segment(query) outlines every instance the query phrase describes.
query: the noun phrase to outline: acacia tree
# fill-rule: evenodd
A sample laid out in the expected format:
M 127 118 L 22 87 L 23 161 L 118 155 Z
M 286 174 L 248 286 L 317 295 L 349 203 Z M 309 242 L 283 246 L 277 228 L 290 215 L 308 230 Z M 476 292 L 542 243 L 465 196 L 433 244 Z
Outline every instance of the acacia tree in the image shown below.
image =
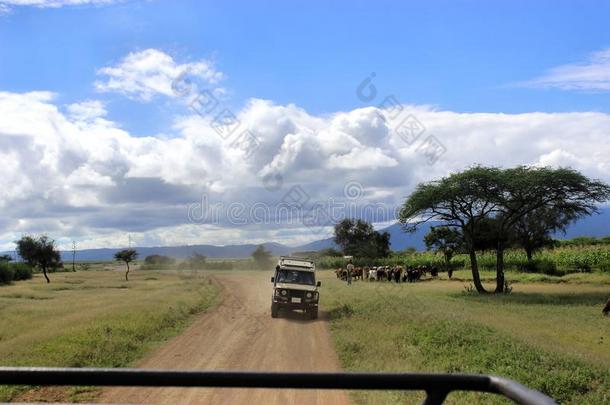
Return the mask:
M 48 269 L 55 269 L 62 266 L 61 257 L 60 252 L 56 249 L 54 240 L 45 235 L 39 237 L 25 236 L 15 242 L 17 246 L 17 252 L 22 259 L 31 267 L 39 267 L 42 271 L 47 283 L 51 283 L 47 273 Z
M 475 166 L 463 172 L 454 174 L 434 182 L 420 184 L 405 202 L 399 215 L 399 219 L 407 231 L 414 231 L 419 224 L 432 220 L 440 220 L 446 225 L 460 229 L 465 241 L 470 255 L 473 281 L 478 292 L 486 292 L 480 281 L 476 259 L 477 235 L 485 221 L 491 221 L 493 232 L 497 259 L 496 268 L 496 292 L 502 292 L 504 288 L 504 251 L 517 222 L 523 218 L 539 209 L 546 209 L 550 212 L 561 212 L 569 218 L 574 219 L 597 212 L 599 204 L 610 199 L 610 187 L 601 181 L 589 179 L 577 171 L 567 168 L 531 167 L 521 166 L 509 169 L 490 168 Z
M 496 270 L 496 292 L 503 292 L 505 284 L 504 277 L 504 251 L 511 234 L 515 229 L 518 222 L 539 210 L 544 210 L 548 213 L 560 214 L 569 221 L 598 212 L 598 205 L 610 199 L 610 186 L 598 180 L 592 180 L 572 168 L 559 168 L 519 166 L 503 170 L 498 178 L 497 195 L 491 197 L 495 206 L 493 213 L 496 223 L 498 234 L 496 252 L 497 259 Z M 551 223 L 561 223 L 561 218 L 553 218 Z
M 497 199 L 491 198 L 499 193 L 498 185 L 501 174 L 501 169 L 475 166 L 461 172 L 452 174 L 439 180 L 419 184 L 411 195 L 407 198 L 398 215 L 401 224 L 406 232 L 414 232 L 420 225 L 432 221 L 441 221 L 443 225 L 457 230 L 462 234 L 465 246 L 469 256 L 474 285 L 479 293 L 487 292 L 481 282 L 477 261 L 475 239 L 477 225 L 497 209 Z
M 121 261 L 125 263 L 126 267 L 125 280 L 128 281 L 128 276 L 130 269 L 129 263 L 135 261 L 138 255 L 137 251 L 133 249 L 124 249 L 115 253 L 114 257 L 116 261 Z
M 432 227 L 429 232 L 424 238 L 424 241 L 428 250 L 432 249 L 439 253 L 443 254 L 445 261 L 445 266 L 450 279 L 453 272 L 450 263 L 453 256 L 461 247 L 463 243 L 462 236 L 458 230 L 444 226 L 439 226 L 437 227 Z

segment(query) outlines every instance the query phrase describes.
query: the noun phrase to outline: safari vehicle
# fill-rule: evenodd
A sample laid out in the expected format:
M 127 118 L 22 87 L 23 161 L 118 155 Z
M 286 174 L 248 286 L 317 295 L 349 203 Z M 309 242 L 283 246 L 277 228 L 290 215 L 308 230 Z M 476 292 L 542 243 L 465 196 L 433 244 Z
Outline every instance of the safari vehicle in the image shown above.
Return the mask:
M 275 274 L 270 281 L 274 283 L 273 290 L 271 308 L 271 316 L 275 319 L 278 315 L 280 309 L 301 310 L 308 314 L 311 319 L 315 319 L 318 317 L 319 289 L 321 282 L 316 282 L 315 271 L 315 265 L 313 261 L 309 259 L 281 256 L 275 270 Z

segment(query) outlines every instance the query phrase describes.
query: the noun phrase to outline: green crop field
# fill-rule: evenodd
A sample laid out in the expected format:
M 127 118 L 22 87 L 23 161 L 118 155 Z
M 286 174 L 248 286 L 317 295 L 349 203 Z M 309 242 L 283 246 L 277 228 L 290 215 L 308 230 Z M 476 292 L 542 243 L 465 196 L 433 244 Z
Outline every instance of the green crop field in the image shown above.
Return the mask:
M 552 275 L 562 275 L 579 272 L 601 271 L 610 274 L 610 245 L 575 246 L 564 246 L 552 249 L 545 249 L 534 255 L 535 262 L 539 264 L 540 272 Z M 411 254 L 395 254 L 390 257 L 373 260 L 368 260 L 357 259 L 357 265 L 407 265 L 418 266 L 423 265 L 443 267 L 445 263 L 442 255 L 431 252 L 419 252 Z M 527 271 L 527 257 L 522 250 L 510 249 L 505 252 L 504 262 L 507 270 Z M 477 254 L 478 263 L 481 270 L 490 270 L 495 269 L 496 263 L 495 253 L 491 252 Z M 341 257 L 323 257 L 318 260 L 318 267 L 323 268 L 334 268 L 345 266 L 345 260 Z M 470 263 L 467 254 L 456 254 L 451 261 L 454 268 L 470 268 Z
M 370 371 L 418 371 L 482 373 L 499 375 L 514 379 L 550 395 L 563 403 L 601 404 L 610 402 L 610 317 L 603 317 L 601 310 L 610 293 L 609 285 L 599 285 L 599 274 L 578 274 L 559 283 L 533 283 L 521 278 L 511 294 L 481 296 L 467 292 L 468 272 L 460 271 L 457 275 L 460 280 L 439 279 L 397 285 L 393 283 L 358 281 L 350 287 L 335 278 L 331 272 L 324 272 L 323 305 L 329 313 L 332 336 L 343 366 L 347 370 Z M 376 392 L 355 392 L 354 398 L 358 404 L 409 403 L 423 398 L 423 394 Z M 448 398 L 449 403 L 492 403 L 505 401 L 496 396 L 454 392 Z
M 39 273 L 32 280 L 15 282 L 11 285 L 0 287 L 0 366 L 23 366 L 116 367 L 127 366 L 157 345 L 179 332 L 188 322 L 191 316 L 208 308 L 217 302 L 218 290 L 208 279 L 196 273 L 161 271 L 133 271 L 129 282 L 124 282 L 123 273 L 104 263 L 109 270 L 99 270 L 53 273 L 48 285 Z M 87 390 L 48 390 L 39 396 L 18 387 L 0 387 L 0 402 L 14 399 L 66 401 L 88 396 Z

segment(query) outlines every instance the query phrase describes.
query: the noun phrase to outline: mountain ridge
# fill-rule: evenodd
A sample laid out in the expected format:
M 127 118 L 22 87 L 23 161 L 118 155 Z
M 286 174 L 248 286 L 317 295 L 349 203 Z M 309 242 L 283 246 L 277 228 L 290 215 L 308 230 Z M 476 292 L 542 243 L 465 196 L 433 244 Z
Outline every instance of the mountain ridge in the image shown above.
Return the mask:
M 259 244 L 250 244 L 234 244 L 222 246 L 206 244 L 194 245 L 165 246 L 147 247 L 133 247 L 138 251 L 140 258 L 155 254 L 171 256 L 179 259 L 188 257 L 193 253 L 201 254 L 213 259 L 245 258 L 249 257 Z M 610 208 L 600 209 L 600 214 L 587 217 L 569 226 L 565 234 L 561 233 L 554 234 L 557 239 L 569 239 L 581 236 L 601 237 L 610 235 Z M 425 250 L 423 238 L 430 228 L 439 223 L 427 223 L 418 228 L 416 232 L 409 234 L 402 231 L 400 223 L 396 223 L 380 230 L 390 233 L 390 246 L 392 250 L 399 251 L 412 247 L 418 250 Z M 288 255 L 294 252 L 316 251 L 326 248 L 338 248 L 331 237 L 296 246 L 290 246 L 275 242 L 267 242 L 262 244 L 275 256 Z M 98 248 L 77 250 L 77 261 L 98 261 L 113 260 L 114 254 L 122 248 Z M 70 261 L 72 257 L 72 251 L 61 251 L 62 260 Z M 12 254 L 15 252 L 1 252 L 1 254 Z

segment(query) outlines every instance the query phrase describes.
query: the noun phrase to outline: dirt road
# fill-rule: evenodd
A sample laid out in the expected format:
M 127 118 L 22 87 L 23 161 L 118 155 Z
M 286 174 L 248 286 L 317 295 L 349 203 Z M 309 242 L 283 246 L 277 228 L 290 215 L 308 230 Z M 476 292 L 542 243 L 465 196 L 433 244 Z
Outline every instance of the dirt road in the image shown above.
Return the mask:
M 330 341 L 325 314 L 322 310 L 319 319 L 314 321 L 305 319 L 299 312 L 276 319 L 270 318 L 270 274 L 260 272 L 213 275 L 214 280 L 221 286 L 224 296 L 222 304 L 217 308 L 201 316 L 183 333 L 140 362 L 137 367 L 176 369 L 295 371 L 336 371 L 340 369 L 337 357 Z M 339 391 L 247 389 L 136 388 L 114 388 L 103 391 L 99 402 L 110 403 L 196 404 L 349 404 L 347 393 Z

